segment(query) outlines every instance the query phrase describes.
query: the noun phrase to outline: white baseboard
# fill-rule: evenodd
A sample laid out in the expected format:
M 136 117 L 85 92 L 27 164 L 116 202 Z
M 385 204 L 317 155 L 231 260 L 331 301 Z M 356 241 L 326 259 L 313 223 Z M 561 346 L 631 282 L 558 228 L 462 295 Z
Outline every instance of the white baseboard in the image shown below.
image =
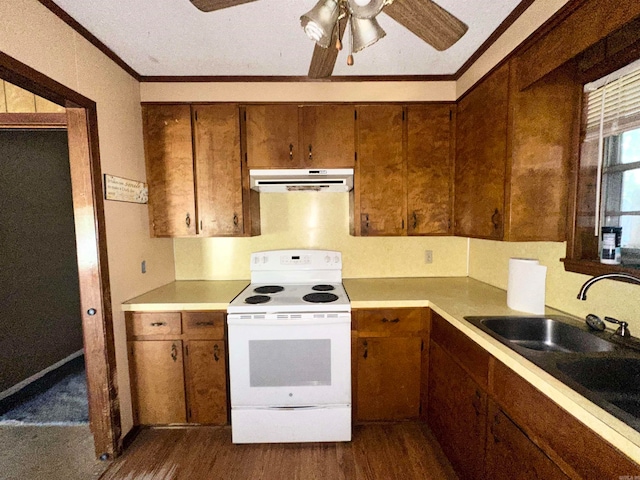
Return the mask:
M 68 362 L 80 356 L 84 353 L 84 349 L 82 349 L 75 352 L 63 359 L 24 380 L 4 391 L 0 392 L 0 400 L 1 400 L 17 392 L 31 383 L 41 378 L 48 373 L 58 368 Z

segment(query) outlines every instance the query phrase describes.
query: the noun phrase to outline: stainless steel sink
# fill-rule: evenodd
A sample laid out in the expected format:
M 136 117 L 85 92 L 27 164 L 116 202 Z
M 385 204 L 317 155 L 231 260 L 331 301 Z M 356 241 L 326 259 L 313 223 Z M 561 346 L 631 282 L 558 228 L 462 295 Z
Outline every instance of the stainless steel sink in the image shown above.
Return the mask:
M 584 358 L 572 361 L 559 361 L 556 365 L 558 370 L 586 389 L 599 395 L 604 399 L 635 417 L 640 419 L 640 358 L 630 358 L 620 357 L 614 358 L 600 357 L 598 358 Z
M 608 352 L 616 349 L 616 345 L 586 330 L 555 317 L 513 317 L 468 317 L 467 319 L 489 333 L 504 343 L 508 343 L 532 350 L 554 352 Z

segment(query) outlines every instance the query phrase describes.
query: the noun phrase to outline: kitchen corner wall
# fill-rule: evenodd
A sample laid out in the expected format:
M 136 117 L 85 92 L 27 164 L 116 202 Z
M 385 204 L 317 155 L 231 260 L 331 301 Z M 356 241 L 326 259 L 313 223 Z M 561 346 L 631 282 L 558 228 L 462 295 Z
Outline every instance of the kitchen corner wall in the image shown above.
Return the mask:
M 546 292 L 546 305 L 579 317 L 584 317 L 589 313 L 594 313 L 600 317 L 611 316 L 628 322 L 633 336 L 640 335 L 640 286 L 608 280 L 597 283 L 589 289 L 587 301 L 581 301 L 576 298 L 582 284 L 592 277 L 565 271 L 560 259 L 565 257 L 567 243 L 549 242 L 526 242 L 518 243 L 471 239 L 469 249 L 469 276 L 473 278 L 503 289 L 507 290 L 509 257 L 538 259 L 542 265 L 547 266 Z
M 341 251 L 343 255 L 343 278 L 382 277 L 467 276 L 467 239 L 452 237 L 354 237 L 349 234 L 349 193 L 292 192 L 288 193 L 264 193 L 260 195 L 262 235 L 250 238 L 217 238 L 197 239 L 183 238 L 174 240 L 176 280 L 187 280 L 248 279 L 250 275 L 249 265 L 251 252 L 264 250 L 294 248 L 328 249 Z M 433 250 L 433 263 L 425 264 L 425 250 Z

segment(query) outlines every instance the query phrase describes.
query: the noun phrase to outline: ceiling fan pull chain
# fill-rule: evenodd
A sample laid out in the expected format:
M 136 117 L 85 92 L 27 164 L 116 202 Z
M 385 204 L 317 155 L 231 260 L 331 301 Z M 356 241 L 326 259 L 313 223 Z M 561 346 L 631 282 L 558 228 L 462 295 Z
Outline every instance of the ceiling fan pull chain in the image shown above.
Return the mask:
M 350 47 L 349 51 L 350 53 L 347 58 L 347 65 L 349 66 L 353 66 L 354 62 L 353 53 L 353 33 L 351 28 L 348 28 L 349 32 L 349 39 Z M 349 21 L 351 22 L 353 21 L 350 17 Z

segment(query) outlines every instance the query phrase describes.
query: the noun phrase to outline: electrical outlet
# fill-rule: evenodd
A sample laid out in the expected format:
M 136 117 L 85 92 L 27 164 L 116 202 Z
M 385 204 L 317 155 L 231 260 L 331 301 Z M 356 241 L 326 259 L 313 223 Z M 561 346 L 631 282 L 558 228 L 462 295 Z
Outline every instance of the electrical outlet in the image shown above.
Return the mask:
M 141 273 L 144 274 L 146 273 L 146 260 L 143 260 L 141 263 Z
M 431 250 L 425 250 L 425 264 L 429 264 L 433 263 L 433 251 Z

